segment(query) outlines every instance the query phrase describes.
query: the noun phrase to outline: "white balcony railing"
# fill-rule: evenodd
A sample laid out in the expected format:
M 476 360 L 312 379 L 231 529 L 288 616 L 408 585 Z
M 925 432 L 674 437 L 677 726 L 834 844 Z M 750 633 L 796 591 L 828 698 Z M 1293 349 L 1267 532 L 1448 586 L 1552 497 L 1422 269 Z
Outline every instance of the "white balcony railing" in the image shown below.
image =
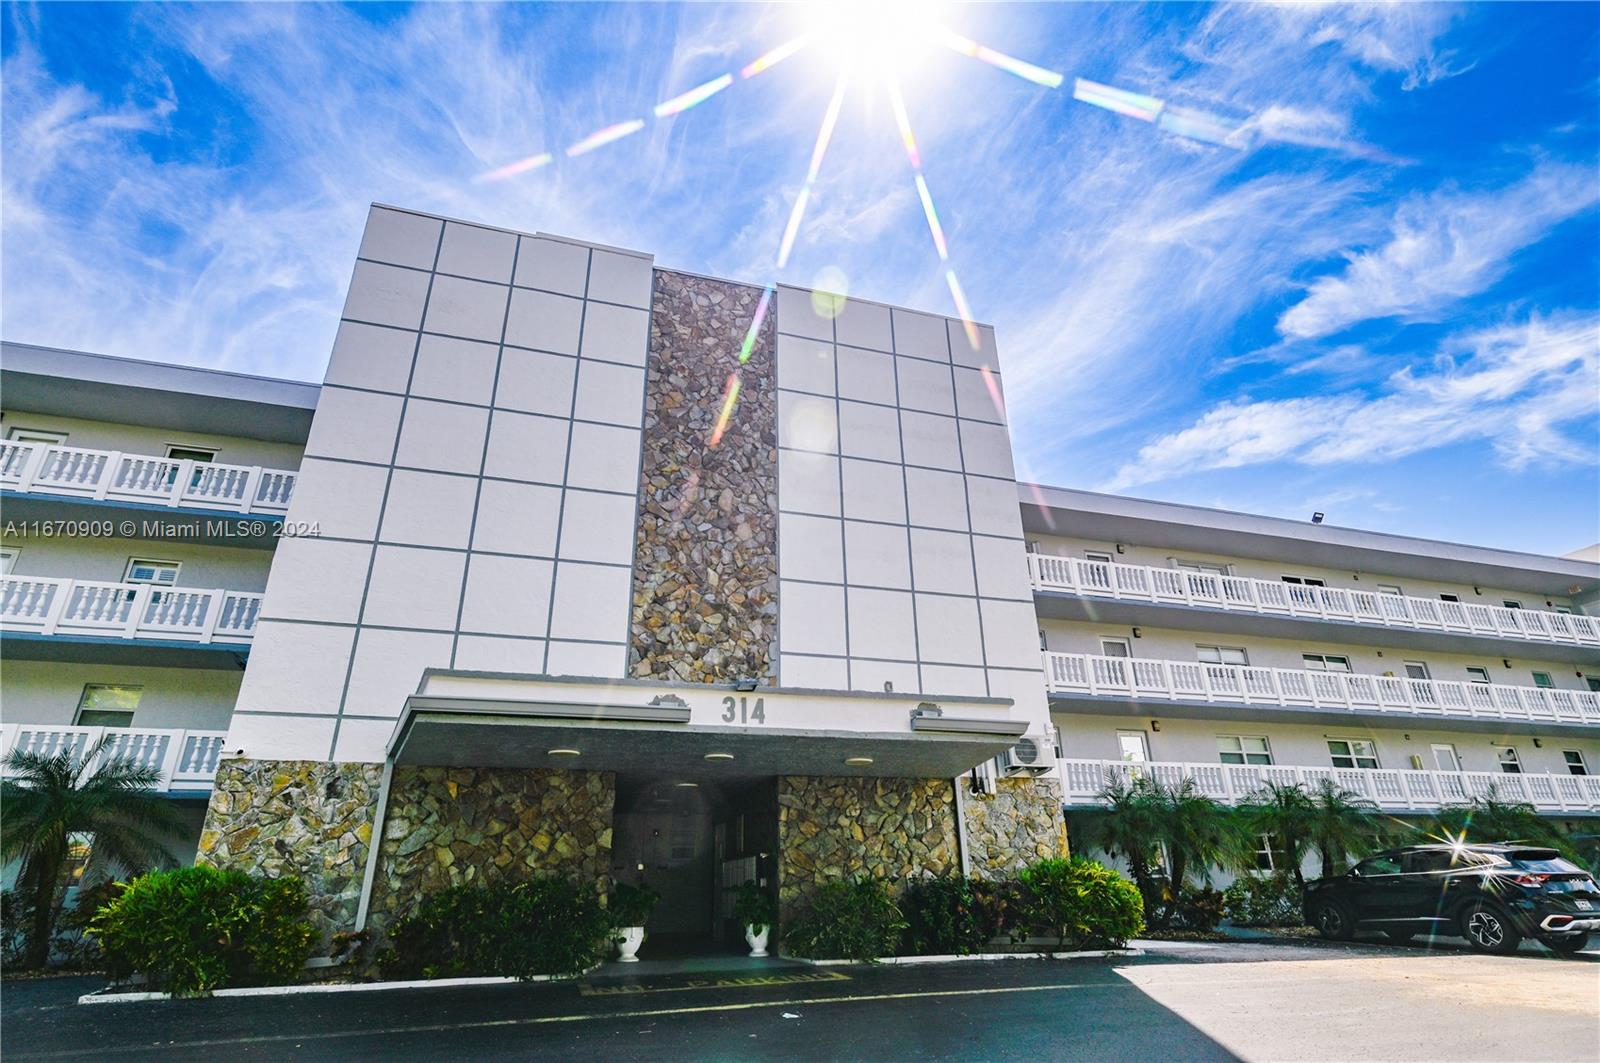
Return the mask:
M 190 790 L 211 787 L 226 736 L 226 731 L 205 730 L 96 727 L 73 727 L 38 724 L 0 724 L 0 759 L 8 757 L 15 748 L 51 757 L 65 750 L 80 757 L 107 735 L 112 739 L 94 764 L 86 765 L 87 772 L 106 759 L 122 758 L 160 771 L 157 791 Z
M 164 458 L 147 455 L 68 447 L 54 444 L 7 441 L 0 442 L 0 488 L 17 492 L 262 514 L 282 514 L 287 510 L 297 476 L 295 471 Z
M 1311 789 L 1327 778 L 1389 810 L 1433 810 L 1493 794 L 1501 800 L 1526 802 L 1544 812 L 1600 812 L 1600 776 L 1379 769 L 1351 769 L 1305 766 L 1087 760 L 1059 760 L 1067 804 L 1079 805 L 1098 803 L 1097 795 L 1111 777 L 1127 778 L 1143 773 L 1170 785 L 1191 777 L 1201 791 L 1222 803 L 1235 804 L 1269 784 L 1302 784 Z
M 1600 647 L 1600 622 L 1590 616 L 1402 596 L 1367 590 L 1308 586 L 1250 578 L 1031 553 L 1027 555 L 1032 584 L 1038 590 L 1068 592 L 1086 596 L 1174 604 L 1436 631 Z
M 1045 652 L 1044 665 L 1047 687 L 1051 692 L 1124 695 L 1178 701 L 1221 702 L 1388 712 L 1405 716 L 1585 724 L 1600 727 L 1600 692 L 1330 672 Z
M 47 635 L 83 635 L 130 639 L 158 639 L 198 643 L 248 643 L 253 639 L 263 595 L 256 593 L 217 589 L 199 589 L 10 575 L 0 578 L 0 631 L 31 632 Z

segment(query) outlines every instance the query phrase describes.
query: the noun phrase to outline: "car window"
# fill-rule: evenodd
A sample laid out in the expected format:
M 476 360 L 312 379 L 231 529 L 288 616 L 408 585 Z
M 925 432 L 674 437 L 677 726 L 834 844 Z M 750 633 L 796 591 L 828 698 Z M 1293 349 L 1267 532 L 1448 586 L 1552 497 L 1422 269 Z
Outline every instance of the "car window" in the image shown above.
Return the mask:
M 1453 866 L 1450 854 L 1446 851 L 1435 851 L 1432 850 L 1405 854 L 1401 862 L 1406 873 L 1431 873 L 1447 871 Z
M 1363 877 L 1398 874 L 1402 871 L 1399 859 L 1394 856 L 1384 855 L 1373 857 L 1361 862 L 1357 867 L 1358 874 Z
M 1546 857 L 1544 852 L 1530 853 L 1513 852 L 1509 854 L 1512 861 L 1519 869 L 1546 874 L 1560 874 L 1581 873 L 1583 869 L 1569 861 L 1554 855 Z

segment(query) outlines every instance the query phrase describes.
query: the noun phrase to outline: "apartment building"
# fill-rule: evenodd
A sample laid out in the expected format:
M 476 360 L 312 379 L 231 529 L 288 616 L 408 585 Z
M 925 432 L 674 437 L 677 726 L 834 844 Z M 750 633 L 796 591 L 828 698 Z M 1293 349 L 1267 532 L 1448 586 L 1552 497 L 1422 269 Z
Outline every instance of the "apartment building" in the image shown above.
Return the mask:
M 1493 787 L 1565 819 L 1600 813 L 1600 694 L 1600 565 L 1015 483 L 994 331 L 937 315 L 783 286 L 771 290 L 662 268 L 638 252 L 374 206 L 365 229 L 322 387 L 8 344 L 3 351 L 4 594 L 0 615 L 4 748 L 81 748 L 107 733 L 114 751 L 161 767 L 163 790 L 194 810 L 174 856 L 306 877 L 326 932 L 382 927 L 424 890 L 547 869 L 598 881 L 643 878 L 664 894 L 650 929 L 695 938 L 728 933 L 730 885 L 759 880 L 790 909 L 827 878 L 865 870 L 892 877 L 957 869 L 993 876 L 1064 848 L 1071 814 L 1091 806 L 1109 770 L 1189 775 L 1227 801 L 1265 780 L 1333 775 L 1398 814 L 1418 815 Z

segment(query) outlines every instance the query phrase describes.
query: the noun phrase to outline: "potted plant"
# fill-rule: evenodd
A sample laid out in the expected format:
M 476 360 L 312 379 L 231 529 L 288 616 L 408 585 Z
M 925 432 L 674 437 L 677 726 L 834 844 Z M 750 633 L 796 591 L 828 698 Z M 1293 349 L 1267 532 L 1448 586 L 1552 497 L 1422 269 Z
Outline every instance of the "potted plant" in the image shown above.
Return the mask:
M 751 949 L 749 955 L 753 957 L 764 957 L 768 955 L 767 948 L 768 938 L 776 917 L 775 905 L 769 893 L 753 881 L 746 881 L 736 888 L 736 895 L 733 909 L 735 917 L 744 928 L 745 938 Z
M 645 923 L 651 911 L 660 898 L 659 894 L 642 882 L 637 886 L 625 883 L 616 883 L 608 903 L 608 907 L 616 933 L 615 940 L 619 950 L 619 962 L 638 962 L 637 953 L 645 937 Z

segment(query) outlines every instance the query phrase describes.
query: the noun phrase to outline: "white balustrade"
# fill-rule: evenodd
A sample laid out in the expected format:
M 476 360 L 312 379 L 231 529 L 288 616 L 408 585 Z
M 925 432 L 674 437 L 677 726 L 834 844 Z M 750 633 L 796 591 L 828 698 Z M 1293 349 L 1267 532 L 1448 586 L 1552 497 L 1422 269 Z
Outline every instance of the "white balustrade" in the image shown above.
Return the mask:
M 0 759 L 8 758 L 14 749 L 50 757 L 65 751 L 81 758 L 105 738 L 106 744 L 94 762 L 84 765 L 87 773 L 108 759 L 121 759 L 159 771 L 156 791 L 210 789 L 226 738 L 226 731 L 205 730 L 60 726 L 44 724 L 0 724 Z
M 68 447 L 54 444 L 0 441 L 0 488 L 21 493 L 65 495 L 73 497 L 258 514 L 282 514 L 287 511 L 297 474 L 289 470 L 164 458 L 146 455 Z
M 1222 803 L 1237 804 L 1270 783 L 1316 787 L 1325 779 L 1370 800 L 1383 810 L 1433 810 L 1492 795 L 1503 801 L 1525 802 L 1545 812 L 1600 812 L 1600 776 L 1433 771 L 1402 769 L 1354 769 L 1308 766 L 1159 762 L 1065 759 L 1058 761 L 1068 805 L 1091 805 L 1111 779 L 1147 776 L 1171 786 L 1192 778 L 1200 791 Z
M 1063 591 L 1087 596 L 1204 607 L 1397 627 L 1600 647 L 1600 619 L 1586 615 L 1528 610 L 1402 596 L 1363 590 L 1311 586 L 1185 570 L 1121 564 L 1034 553 L 1027 554 L 1032 586 L 1043 591 Z
M 222 589 L 201 589 L 10 575 L 0 578 L 0 630 L 55 635 L 84 635 L 128 639 L 155 639 L 199 643 L 247 643 L 252 641 L 263 595 Z
M 1184 701 L 1226 702 L 1387 712 L 1398 715 L 1528 722 L 1575 723 L 1600 727 L 1600 692 L 1343 673 L 1050 652 L 1043 653 L 1047 689 L 1052 692 L 1102 694 Z

